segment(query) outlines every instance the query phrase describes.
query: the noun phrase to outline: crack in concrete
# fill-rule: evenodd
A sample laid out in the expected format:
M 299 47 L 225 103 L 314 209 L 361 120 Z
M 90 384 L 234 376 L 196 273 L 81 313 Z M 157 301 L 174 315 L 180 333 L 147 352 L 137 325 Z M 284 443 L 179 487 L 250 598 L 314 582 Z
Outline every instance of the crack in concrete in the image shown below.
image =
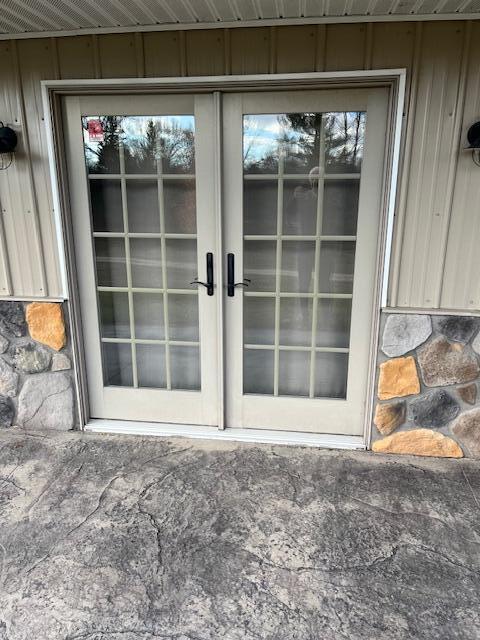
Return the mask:
M 60 464 L 60 472 L 52 474 L 52 479 L 48 482 L 46 484 L 38 495 L 30 504 L 25 515 L 29 518 L 32 511 L 35 507 L 54 484 L 57 483 L 62 476 L 65 470 L 69 470 L 69 465 L 80 455 L 84 452 L 87 447 L 87 444 L 81 443 L 76 452 L 69 458 L 65 461 Z
M 462 473 L 469 488 L 472 494 L 473 498 L 474 501 L 478 509 L 480 509 L 480 504 L 478 500 L 474 490 L 466 473 L 464 469 L 462 467 Z
M 383 507 L 368 502 L 358 498 L 352 497 L 351 499 L 353 502 L 357 502 L 373 510 L 381 511 L 390 515 L 398 517 L 403 516 L 419 516 L 439 523 L 458 537 L 458 532 L 454 531 L 450 525 L 440 518 L 426 513 L 411 511 L 392 511 Z M 476 545 L 480 545 L 480 540 L 474 540 L 467 538 L 461 538 L 465 541 Z

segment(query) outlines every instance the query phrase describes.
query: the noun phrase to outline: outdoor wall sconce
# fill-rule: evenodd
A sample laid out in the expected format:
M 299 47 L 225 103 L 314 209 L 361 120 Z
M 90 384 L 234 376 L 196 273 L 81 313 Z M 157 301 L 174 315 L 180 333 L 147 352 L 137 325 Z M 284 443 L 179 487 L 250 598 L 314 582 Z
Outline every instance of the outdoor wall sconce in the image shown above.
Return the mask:
M 467 133 L 467 139 L 469 144 L 466 148 L 467 151 L 472 151 L 472 158 L 474 162 L 477 166 L 480 166 L 480 120 L 472 125 L 469 129 Z
M 0 170 L 7 169 L 11 165 L 13 158 L 13 153 L 17 144 L 17 135 L 13 129 L 4 125 L 4 123 L 0 121 Z

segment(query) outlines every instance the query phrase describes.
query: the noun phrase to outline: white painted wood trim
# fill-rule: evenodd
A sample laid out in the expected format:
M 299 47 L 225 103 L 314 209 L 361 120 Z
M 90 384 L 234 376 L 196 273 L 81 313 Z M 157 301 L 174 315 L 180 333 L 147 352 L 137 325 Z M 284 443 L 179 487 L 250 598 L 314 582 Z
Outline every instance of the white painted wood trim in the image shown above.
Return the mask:
M 315 17 L 279 18 L 247 20 L 188 23 L 179 23 L 175 22 L 162 24 L 122 26 L 82 28 L 78 29 L 14 33 L 0 33 L 0 40 L 12 40 L 57 37 L 63 37 L 96 34 L 94 35 L 121 33 L 137 33 L 215 29 L 227 29 L 247 27 L 266 27 L 304 25 L 398 22 L 453 21 L 459 21 L 478 20 L 480 14 L 473 12 L 465 13 L 458 12 L 454 13 L 418 14 L 356 15 L 324 16 Z
M 172 86 L 178 93 L 183 90 L 192 91 L 198 91 L 202 89 L 210 91 L 230 89 L 237 92 L 249 88 L 264 89 L 268 87 L 281 90 L 291 85 L 300 85 L 304 88 L 316 89 L 315 83 L 327 82 L 340 84 L 344 82 L 365 81 L 396 80 L 407 73 L 405 68 L 384 69 L 293 73 L 280 74 L 274 73 L 235 75 L 144 78 L 106 78 L 84 79 L 59 79 L 41 80 L 42 90 L 70 91 L 81 92 L 85 89 L 96 89 L 100 91 L 104 89 L 121 90 L 126 88 L 133 91 L 137 88 L 160 89 L 171 90 Z
M 192 425 L 178 425 L 159 423 L 115 421 L 94 419 L 88 422 L 84 428 L 85 432 L 165 437 L 167 438 L 178 437 L 251 443 L 316 447 L 332 449 L 359 450 L 366 450 L 364 439 L 360 436 L 351 436 L 316 434 L 312 434 L 290 431 L 275 431 L 255 429 L 241 429 L 227 428 L 223 430 L 218 428 Z
M 382 308 L 387 306 L 389 281 L 393 239 L 396 204 L 400 160 L 401 138 L 403 123 L 403 113 L 405 100 L 406 84 L 406 72 L 405 70 L 399 75 L 398 84 L 398 91 L 394 125 L 393 146 L 390 175 L 387 179 L 387 188 L 389 188 L 386 223 L 383 270 L 382 278 L 381 299 L 380 304 Z

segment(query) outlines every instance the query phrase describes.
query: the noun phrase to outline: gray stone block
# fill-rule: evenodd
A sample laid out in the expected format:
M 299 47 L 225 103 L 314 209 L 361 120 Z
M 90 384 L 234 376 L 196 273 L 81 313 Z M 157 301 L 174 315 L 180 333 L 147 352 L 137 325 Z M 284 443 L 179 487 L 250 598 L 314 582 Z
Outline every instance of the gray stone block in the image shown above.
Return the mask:
M 55 353 L 52 358 L 52 363 L 51 370 L 56 371 L 69 370 L 71 367 L 71 363 L 69 357 L 62 353 Z
M 457 316 L 439 316 L 434 319 L 434 329 L 446 337 L 447 339 L 464 344 L 467 344 L 478 328 L 478 319 L 473 317 Z
M 479 332 L 474 339 L 472 343 L 472 347 L 474 351 L 478 354 L 480 354 L 480 332 Z
M 431 387 L 471 382 L 477 378 L 479 373 L 479 368 L 477 358 L 469 348 L 457 343 L 451 343 L 442 336 L 439 336 L 418 350 L 418 360 L 425 385 Z
M 414 349 L 426 341 L 432 332 L 432 325 L 430 316 L 426 315 L 400 314 L 391 314 L 387 318 L 383 333 L 382 350 L 387 356 L 392 357 L 400 356 Z
M 460 406 L 450 394 L 444 390 L 435 390 L 427 392 L 423 395 L 411 401 L 409 407 L 409 416 L 419 427 L 441 427 L 447 424 L 457 416 L 460 410 Z
M 0 358 L 0 395 L 12 397 L 17 395 L 18 385 L 19 376 L 6 361 Z
M 17 423 L 27 429 L 50 429 L 65 431 L 72 429 L 74 425 L 74 399 L 72 385 L 69 375 L 61 373 L 41 373 L 27 378 L 19 395 Z
M 15 411 L 13 404 L 10 398 L 4 396 L 0 396 L 0 427 L 10 427 L 12 424 Z
M 50 351 L 38 344 L 31 342 L 15 346 L 12 350 L 12 357 L 15 367 L 25 373 L 39 373 L 45 371 L 49 367 L 51 359 Z
M 25 317 L 23 304 L 19 302 L 7 301 L 0 301 L 0 324 L 8 335 L 19 337 L 25 336 L 27 332 L 27 327 Z
M 480 407 L 466 412 L 459 416 L 452 427 L 452 431 L 457 438 L 466 446 L 470 454 L 477 457 L 480 457 Z

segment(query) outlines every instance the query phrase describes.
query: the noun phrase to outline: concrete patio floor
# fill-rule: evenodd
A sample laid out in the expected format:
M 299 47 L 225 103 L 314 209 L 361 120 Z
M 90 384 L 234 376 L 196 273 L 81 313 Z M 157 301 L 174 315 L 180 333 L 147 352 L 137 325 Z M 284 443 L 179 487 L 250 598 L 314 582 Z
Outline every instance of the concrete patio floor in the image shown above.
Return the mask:
M 133 437 L 41 433 L 27 434 L 15 428 L 0 433 L 0 640 L 214 640 L 444 639 L 480 639 L 480 464 L 470 461 L 385 457 L 364 453 Z

